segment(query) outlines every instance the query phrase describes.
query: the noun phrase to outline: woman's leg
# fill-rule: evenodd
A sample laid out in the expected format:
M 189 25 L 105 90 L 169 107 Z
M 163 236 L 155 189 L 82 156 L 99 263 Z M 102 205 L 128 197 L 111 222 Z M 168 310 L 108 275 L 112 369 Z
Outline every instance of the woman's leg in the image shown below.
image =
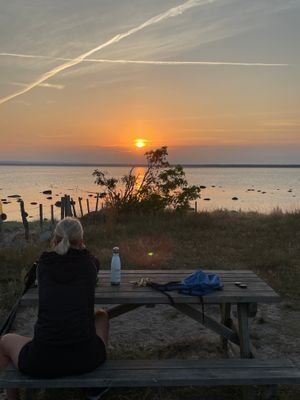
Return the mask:
M 108 341 L 109 329 L 109 319 L 108 315 L 106 311 L 102 309 L 98 309 L 100 310 L 95 311 L 95 320 L 96 334 L 101 338 L 107 348 Z
M 19 354 L 23 346 L 27 343 L 32 340 L 32 338 L 19 335 L 11 333 L 1 336 L 0 343 L 0 370 L 5 369 L 7 365 L 11 362 L 18 368 L 18 360 Z M 7 394 L 8 400 L 19 400 L 19 394 L 18 389 L 8 389 Z

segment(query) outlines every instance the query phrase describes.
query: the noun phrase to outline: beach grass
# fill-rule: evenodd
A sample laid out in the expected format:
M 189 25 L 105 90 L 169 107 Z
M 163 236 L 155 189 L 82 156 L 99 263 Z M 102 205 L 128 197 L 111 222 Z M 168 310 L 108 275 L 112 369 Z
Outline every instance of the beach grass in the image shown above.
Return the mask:
M 197 268 L 210 269 L 250 269 L 257 273 L 282 295 L 298 299 L 300 292 L 300 212 L 284 213 L 277 210 L 270 214 L 249 213 L 223 210 L 218 210 L 213 212 L 206 212 L 182 214 L 178 213 L 163 213 L 154 215 L 140 216 L 129 215 L 124 216 L 108 215 L 104 224 L 101 220 L 101 215 L 89 215 L 83 218 L 86 240 L 91 251 L 97 255 L 101 261 L 103 268 L 109 268 L 112 250 L 113 246 L 119 245 L 123 265 L 129 268 L 182 268 L 193 269 Z

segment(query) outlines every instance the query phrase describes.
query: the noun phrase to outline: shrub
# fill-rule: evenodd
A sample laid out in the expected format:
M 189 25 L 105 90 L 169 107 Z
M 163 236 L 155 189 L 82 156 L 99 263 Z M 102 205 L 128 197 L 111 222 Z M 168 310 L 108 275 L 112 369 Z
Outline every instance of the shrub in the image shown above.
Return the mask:
M 193 185 L 189 187 L 182 165 L 171 166 L 167 160 L 168 153 L 166 146 L 145 153 L 147 164 L 146 170 L 143 177 L 134 174 L 135 167 L 131 168 L 129 174 L 124 176 L 119 180 L 115 178 L 108 178 L 105 173 L 97 169 L 92 173 L 96 178 L 95 183 L 105 189 L 101 196 L 105 199 L 105 203 L 107 207 L 115 208 L 118 211 L 136 211 L 155 212 L 167 209 L 180 210 L 187 210 L 190 206 L 190 201 L 195 200 L 200 197 L 200 186 Z

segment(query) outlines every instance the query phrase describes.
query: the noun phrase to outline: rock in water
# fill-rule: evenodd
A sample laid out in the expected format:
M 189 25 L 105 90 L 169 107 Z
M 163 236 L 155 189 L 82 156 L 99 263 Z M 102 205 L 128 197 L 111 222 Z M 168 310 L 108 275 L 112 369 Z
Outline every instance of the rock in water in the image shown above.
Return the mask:
M 238 197 L 233 197 L 232 200 L 236 201 L 237 199 L 238 201 Z
M 46 190 L 42 192 L 43 194 L 47 195 L 51 195 L 52 194 L 52 190 Z

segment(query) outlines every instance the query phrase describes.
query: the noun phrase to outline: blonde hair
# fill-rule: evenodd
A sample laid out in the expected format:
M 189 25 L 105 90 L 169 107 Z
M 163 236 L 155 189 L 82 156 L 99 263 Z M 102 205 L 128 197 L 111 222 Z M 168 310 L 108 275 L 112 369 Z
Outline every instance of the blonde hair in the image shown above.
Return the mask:
M 77 247 L 79 243 L 83 238 L 83 229 L 81 224 L 79 220 L 75 218 L 71 217 L 66 217 L 58 223 L 55 229 L 54 234 L 54 243 L 55 245 L 53 250 L 59 255 L 63 255 L 67 253 L 70 247 Z

